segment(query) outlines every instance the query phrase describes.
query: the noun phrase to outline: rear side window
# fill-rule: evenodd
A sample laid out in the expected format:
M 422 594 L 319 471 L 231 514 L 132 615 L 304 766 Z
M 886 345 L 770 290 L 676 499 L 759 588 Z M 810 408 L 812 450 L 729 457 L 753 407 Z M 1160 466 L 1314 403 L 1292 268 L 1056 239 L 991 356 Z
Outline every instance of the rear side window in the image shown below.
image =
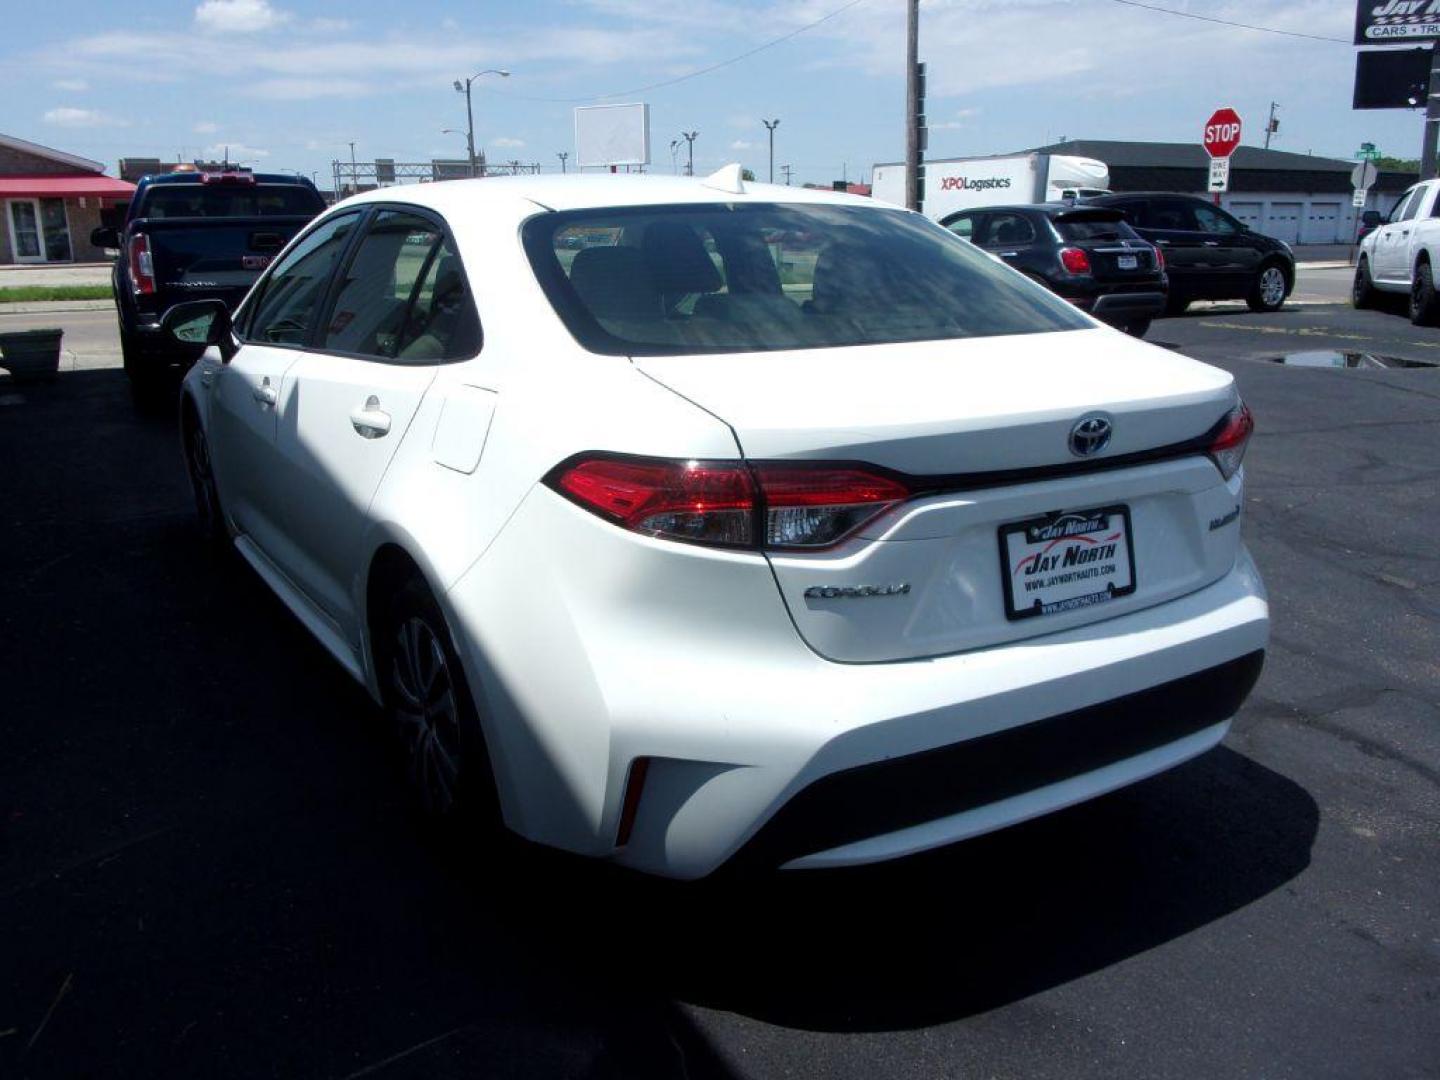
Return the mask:
M 1056 217 L 1053 222 L 1062 239 L 1067 242 L 1074 242 L 1135 239 L 1139 236 L 1120 215 L 1119 213 L 1104 213 L 1064 215 Z
M 273 269 L 263 285 L 246 333 L 246 339 L 260 343 L 299 346 L 307 343 L 333 273 L 360 219 L 358 211 L 333 216 L 313 229 Z
M 1201 231 L 1194 214 L 1192 204 L 1180 199 L 1168 198 L 1157 198 L 1149 201 L 1147 227 L 1154 229 L 1172 231 Z
M 1036 232 L 1032 224 L 1026 216 L 1014 213 L 1005 212 L 991 215 L 985 244 L 992 246 L 1006 246 L 1030 244 L 1036 240 Z
M 138 216 L 148 218 L 219 218 L 273 216 L 314 216 L 325 208 L 317 193 L 305 186 L 292 184 L 271 185 L 267 184 L 185 184 L 181 185 L 156 185 L 148 190 Z
M 458 255 L 438 224 L 428 218 L 401 211 L 383 211 L 376 216 L 349 263 L 327 325 L 321 346 L 324 350 L 418 363 L 458 358 L 478 351 L 478 324 Z
M 1237 233 L 1239 229 L 1238 223 L 1228 215 L 1212 207 L 1201 205 L 1196 205 L 1192 208 L 1201 229 L 1206 232 L 1229 235 Z
M 1064 302 L 1015 280 L 1013 273 L 939 226 L 901 210 L 823 205 L 742 203 L 600 209 L 540 214 L 526 221 L 522 234 L 529 259 L 552 305 L 575 337 L 590 351 L 622 355 L 669 355 L 696 352 L 759 351 L 977 337 L 1078 329 L 1089 325 Z

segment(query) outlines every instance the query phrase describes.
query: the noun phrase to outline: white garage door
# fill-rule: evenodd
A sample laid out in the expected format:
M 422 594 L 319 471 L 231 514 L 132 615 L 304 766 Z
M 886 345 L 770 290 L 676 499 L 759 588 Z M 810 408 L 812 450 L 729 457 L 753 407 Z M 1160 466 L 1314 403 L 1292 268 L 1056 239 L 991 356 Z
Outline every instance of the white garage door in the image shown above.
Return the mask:
M 1258 202 L 1242 201 L 1236 201 L 1228 204 L 1227 209 L 1239 220 L 1247 226 L 1257 231 L 1261 230 L 1263 217 L 1262 212 L 1262 204 Z
M 1343 242 L 1340 236 L 1341 206 L 1339 202 L 1313 202 L 1309 204 L 1301 234 L 1301 242 L 1309 244 L 1331 244 Z
M 1264 226 L 1260 231 L 1272 237 L 1291 243 L 1298 243 L 1301 218 L 1302 204 L 1298 202 L 1275 202 L 1270 205 Z

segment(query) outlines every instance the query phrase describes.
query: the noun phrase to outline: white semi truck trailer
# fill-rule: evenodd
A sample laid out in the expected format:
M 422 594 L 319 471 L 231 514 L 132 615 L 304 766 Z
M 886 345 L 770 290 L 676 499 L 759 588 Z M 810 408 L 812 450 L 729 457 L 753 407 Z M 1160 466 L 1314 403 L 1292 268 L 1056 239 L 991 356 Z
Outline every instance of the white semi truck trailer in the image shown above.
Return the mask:
M 922 209 L 926 216 L 938 221 L 959 210 L 995 205 L 1039 203 L 1106 193 L 1109 188 L 1108 166 L 1099 160 L 1075 156 L 1043 153 L 1009 155 L 925 161 L 925 189 Z M 872 173 L 872 197 L 903 206 L 905 202 L 906 166 L 902 163 L 875 164 Z

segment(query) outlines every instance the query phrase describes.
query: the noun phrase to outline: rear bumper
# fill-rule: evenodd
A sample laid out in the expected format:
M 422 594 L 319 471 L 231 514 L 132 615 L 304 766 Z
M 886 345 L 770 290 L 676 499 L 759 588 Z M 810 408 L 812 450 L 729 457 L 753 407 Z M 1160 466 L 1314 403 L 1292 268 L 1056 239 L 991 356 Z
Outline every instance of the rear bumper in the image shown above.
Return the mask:
M 1228 573 L 1204 588 L 1151 607 L 1017 642 L 924 660 L 839 664 L 816 655 L 795 632 L 768 567 L 755 556 L 707 551 L 628 535 L 546 491 L 529 497 L 483 559 L 443 599 L 472 685 L 480 689 L 506 822 L 529 839 L 671 877 L 701 878 L 735 858 L 800 866 L 884 859 L 1008 825 L 1150 775 L 1215 744 L 1248 688 L 1244 666 L 1226 667 L 1266 648 L 1269 610 L 1259 575 L 1244 550 Z M 650 759 L 628 843 L 615 844 L 632 762 Z M 1205 699 L 1182 724 L 1169 717 L 1186 694 Z M 1095 751 L 1076 745 L 1070 729 L 1107 733 Z M 848 800 L 848 814 L 831 822 L 827 808 Z
M 1122 323 L 1156 316 L 1164 310 L 1166 303 L 1166 294 L 1160 290 L 1151 292 L 1111 293 L 1096 296 L 1089 310 L 1092 315 L 1107 322 Z

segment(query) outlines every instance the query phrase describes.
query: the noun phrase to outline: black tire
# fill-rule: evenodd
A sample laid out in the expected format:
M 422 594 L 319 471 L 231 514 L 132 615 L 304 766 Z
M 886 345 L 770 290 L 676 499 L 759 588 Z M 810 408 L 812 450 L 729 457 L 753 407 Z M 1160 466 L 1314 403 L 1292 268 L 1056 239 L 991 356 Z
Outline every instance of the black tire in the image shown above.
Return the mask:
M 1272 260 L 1261 264 L 1246 299 L 1246 303 L 1253 312 L 1274 312 L 1280 310 L 1289 292 L 1290 286 L 1283 267 L 1280 262 Z
M 1437 299 L 1433 273 L 1429 262 L 1425 261 L 1417 264 L 1412 279 L 1409 308 L 1410 321 L 1418 326 L 1435 326 L 1440 320 L 1440 299 Z
M 1187 296 L 1172 291 L 1166 297 L 1165 315 L 1169 317 L 1176 317 L 1184 314 L 1191 301 Z
M 124 371 L 127 377 L 133 402 L 138 411 L 150 415 L 161 414 L 173 405 L 177 384 L 165 364 L 142 347 L 136 339 L 122 328 L 120 338 Z
M 182 436 L 186 465 L 196 509 L 197 529 L 205 542 L 219 548 L 225 545 L 229 537 L 228 528 L 214 477 L 206 434 L 193 408 L 187 404 L 182 415 Z
M 1125 324 L 1123 328 L 1126 333 L 1139 338 L 1143 338 L 1150 328 L 1152 323 L 1150 318 L 1132 320 Z
M 500 818 L 492 771 L 479 716 L 441 610 L 423 579 L 413 575 L 388 601 L 375 623 L 374 651 L 385 710 L 402 753 L 411 786 L 428 818 L 447 823 L 461 821 L 497 832 Z
M 1366 309 L 1374 306 L 1377 298 L 1377 291 L 1374 287 L 1368 264 L 1368 259 L 1362 257 L 1357 266 L 1352 287 L 1352 306 L 1356 309 Z

